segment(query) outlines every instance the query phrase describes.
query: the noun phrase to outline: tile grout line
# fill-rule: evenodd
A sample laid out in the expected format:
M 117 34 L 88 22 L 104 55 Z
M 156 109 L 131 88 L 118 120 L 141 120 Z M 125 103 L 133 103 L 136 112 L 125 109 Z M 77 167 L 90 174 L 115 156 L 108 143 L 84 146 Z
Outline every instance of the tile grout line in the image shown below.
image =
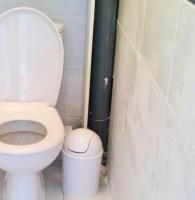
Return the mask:
M 183 131 L 185 136 L 194 147 L 195 147 L 195 145 L 192 141 L 191 137 L 186 129 L 178 117 L 175 111 L 164 95 L 159 86 L 153 77 L 151 73 L 148 68 L 148 65 L 142 57 L 139 52 L 135 46 L 129 38 L 127 33 L 123 27 L 118 20 L 117 23 L 120 29 L 131 46 L 137 55 L 140 61 L 144 66 L 143 68 L 146 70 L 152 82 L 156 88 L 163 99 L 168 108 L 173 114 L 173 117 L 174 115 L 176 121 L 180 127 Z
M 175 53 L 176 45 L 178 34 L 180 22 L 182 10 L 182 0 L 180 0 L 180 4 L 178 10 L 177 23 L 175 33 L 173 44 L 172 51 L 172 53 L 169 66 L 169 70 L 168 85 L 166 95 L 167 100 L 168 100 L 170 91 L 171 83 L 171 79 L 173 74 L 173 70 L 174 66 L 173 68 Z
M 120 23 L 119 21 L 118 23 L 119 27 L 122 31 L 130 44 L 131 45 L 133 49 L 136 53 L 138 57 L 138 58 L 140 61 L 144 66 L 144 67 L 149 75 L 152 81 L 155 85 L 159 91 L 161 95 L 166 101 L 167 102 L 166 98 L 162 92 L 159 86 L 153 77 L 151 73 L 148 69 L 148 65 L 141 55 L 140 54 L 138 50 L 137 50 L 135 46 L 129 38 L 126 32 L 123 27 Z

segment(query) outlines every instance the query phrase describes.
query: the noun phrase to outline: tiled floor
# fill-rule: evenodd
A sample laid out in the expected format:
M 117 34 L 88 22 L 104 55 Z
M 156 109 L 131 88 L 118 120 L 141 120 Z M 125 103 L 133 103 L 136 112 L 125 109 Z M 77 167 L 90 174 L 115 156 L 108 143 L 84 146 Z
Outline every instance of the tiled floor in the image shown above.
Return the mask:
M 73 199 L 67 198 L 63 197 L 65 198 L 63 199 L 62 187 L 61 182 L 61 162 L 59 161 L 57 161 L 45 170 L 44 173 L 46 181 L 47 200 L 73 200 Z M 104 179 L 100 184 L 100 189 L 98 194 L 92 198 L 88 199 L 89 200 L 111 200 L 110 195 L 108 188 L 106 179 Z M 74 199 L 75 200 L 82 200 L 80 199 Z M 85 199 L 81 199 L 83 200 L 85 200 Z
M 44 169 L 44 174 L 46 186 L 46 200 L 72 200 L 74 199 L 67 198 L 63 198 L 62 188 L 61 179 L 61 162 L 59 161 L 57 161 L 55 162 L 45 170 Z M 87 200 L 111 200 L 110 195 L 107 184 L 106 179 L 104 179 L 101 183 L 99 193 L 94 197 Z M 1 189 L 3 176 L 4 172 L 0 171 L 0 189 Z M 0 192 L 0 200 L 2 199 L 1 191 Z M 82 200 L 80 199 L 75 199 L 78 200 Z M 81 199 L 84 200 L 86 199 Z

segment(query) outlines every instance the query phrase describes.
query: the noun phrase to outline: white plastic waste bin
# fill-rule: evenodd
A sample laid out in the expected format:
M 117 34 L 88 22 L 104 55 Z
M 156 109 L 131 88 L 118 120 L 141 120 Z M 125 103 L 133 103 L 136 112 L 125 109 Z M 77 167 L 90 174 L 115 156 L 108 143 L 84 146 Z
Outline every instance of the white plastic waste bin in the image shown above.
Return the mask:
M 99 182 L 101 163 L 103 151 L 102 144 L 100 139 L 98 135 L 92 131 L 88 129 L 81 128 L 72 131 L 67 137 L 65 141 L 63 152 L 63 189 L 65 196 L 72 197 L 86 198 L 92 196 L 96 194 L 99 186 Z

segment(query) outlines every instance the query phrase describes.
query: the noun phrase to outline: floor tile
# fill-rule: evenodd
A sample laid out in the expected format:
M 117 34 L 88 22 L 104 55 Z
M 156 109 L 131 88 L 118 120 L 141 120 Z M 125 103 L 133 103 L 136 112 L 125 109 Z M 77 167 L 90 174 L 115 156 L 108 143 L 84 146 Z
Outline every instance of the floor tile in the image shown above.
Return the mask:
M 44 170 L 44 174 L 46 191 L 46 200 L 76 200 L 74 199 L 72 199 L 63 197 L 62 186 L 62 179 L 61 181 L 62 176 L 61 161 L 58 160 L 54 162 L 54 163 Z M 91 198 L 85 199 L 76 199 L 78 200 L 111 200 L 110 195 L 108 188 L 107 181 L 105 178 L 100 184 L 100 188 L 99 191 L 97 195 Z M 2 200 L 2 188 L 4 172 L 1 169 L 0 171 L 0 200 Z

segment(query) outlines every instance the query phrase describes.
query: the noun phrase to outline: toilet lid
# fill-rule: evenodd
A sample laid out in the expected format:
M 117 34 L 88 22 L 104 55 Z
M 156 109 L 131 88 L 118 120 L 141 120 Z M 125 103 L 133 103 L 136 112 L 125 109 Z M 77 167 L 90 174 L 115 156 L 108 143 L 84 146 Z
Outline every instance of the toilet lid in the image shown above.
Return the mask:
M 64 53 L 62 40 L 53 22 L 44 14 L 36 9 L 20 7 L 9 10 L 0 16 L 0 101 L 11 101 L 48 102 L 49 105 L 55 105 L 56 103 L 60 87 L 62 77 Z

